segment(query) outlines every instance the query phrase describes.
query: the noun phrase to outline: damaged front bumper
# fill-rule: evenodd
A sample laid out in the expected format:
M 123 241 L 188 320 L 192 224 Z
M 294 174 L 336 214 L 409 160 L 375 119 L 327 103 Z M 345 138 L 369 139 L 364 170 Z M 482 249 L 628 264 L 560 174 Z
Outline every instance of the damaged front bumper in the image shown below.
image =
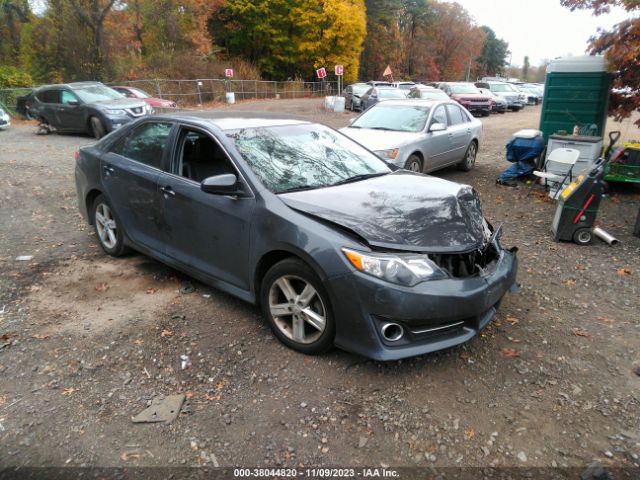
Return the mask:
M 516 249 L 506 250 L 500 248 L 498 257 L 489 268 L 481 273 L 465 278 L 450 278 L 423 282 L 413 287 L 406 287 L 390 283 L 359 272 L 330 279 L 329 285 L 334 301 L 334 313 L 338 319 L 335 343 L 340 348 L 377 360 L 386 361 L 424 354 L 451 347 L 466 342 L 475 336 L 492 320 L 501 301 L 506 292 L 516 288 L 517 260 Z

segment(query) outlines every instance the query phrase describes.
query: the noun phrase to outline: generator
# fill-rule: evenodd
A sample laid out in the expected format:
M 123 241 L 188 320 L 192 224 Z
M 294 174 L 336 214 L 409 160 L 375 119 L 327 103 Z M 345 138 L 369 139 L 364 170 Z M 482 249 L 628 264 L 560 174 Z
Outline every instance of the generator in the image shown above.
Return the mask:
M 552 231 L 556 241 L 572 241 L 579 245 L 587 245 L 591 243 L 594 235 L 593 227 L 601 200 L 607 186 L 604 179 L 607 161 L 603 158 L 599 158 L 590 172 L 579 176 L 565 188 L 561 192 L 558 199 L 558 204 L 552 224 Z

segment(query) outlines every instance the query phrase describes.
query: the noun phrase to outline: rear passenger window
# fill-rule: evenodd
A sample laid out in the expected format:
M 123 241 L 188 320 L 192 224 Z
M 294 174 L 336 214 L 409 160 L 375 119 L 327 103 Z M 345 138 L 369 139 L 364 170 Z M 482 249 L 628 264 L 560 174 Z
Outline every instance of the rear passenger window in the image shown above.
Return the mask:
M 455 125 L 467 122 L 468 120 L 459 107 L 455 105 L 448 104 L 446 106 L 450 121 L 451 125 Z
M 116 143 L 112 149 L 112 152 L 159 169 L 162 168 L 162 158 L 166 148 L 172 124 L 152 122 L 153 123 L 145 123 L 137 127 L 128 135 Z
M 60 90 L 47 90 L 38 93 L 37 96 L 40 101 L 44 103 L 52 103 L 56 104 L 60 103 Z

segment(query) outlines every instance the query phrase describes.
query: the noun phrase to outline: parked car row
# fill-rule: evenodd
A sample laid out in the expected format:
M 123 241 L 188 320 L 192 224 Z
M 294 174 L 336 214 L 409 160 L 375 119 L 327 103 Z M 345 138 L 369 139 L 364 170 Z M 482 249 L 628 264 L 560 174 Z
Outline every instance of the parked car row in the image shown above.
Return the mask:
M 381 100 L 387 98 L 402 98 L 403 93 L 407 98 L 441 99 L 449 98 L 454 100 L 474 114 L 487 116 L 491 113 L 504 113 L 508 110 L 517 111 L 528 105 L 537 105 L 542 101 L 543 89 L 538 85 L 522 83 L 510 83 L 500 79 L 487 78 L 474 83 L 468 82 L 429 82 L 425 84 L 406 81 L 397 82 L 373 81 L 353 84 L 346 87 L 343 93 L 345 100 L 345 108 L 354 111 L 362 111 Z M 440 92 L 445 92 L 443 97 Z
M 65 84 L 46 85 L 35 89 L 25 96 L 18 98 L 17 110 L 28 118 L 39 120 L 42 129 L 46 131 L 54 130 L 62 132 L 86 133 L 98 139 L 137 118 L 154 113 L 153 108 L 176 108 L 175 102 L 151 97 L 142 90 L 131 87 L 109 87 L 99 82 L 76 82 Z

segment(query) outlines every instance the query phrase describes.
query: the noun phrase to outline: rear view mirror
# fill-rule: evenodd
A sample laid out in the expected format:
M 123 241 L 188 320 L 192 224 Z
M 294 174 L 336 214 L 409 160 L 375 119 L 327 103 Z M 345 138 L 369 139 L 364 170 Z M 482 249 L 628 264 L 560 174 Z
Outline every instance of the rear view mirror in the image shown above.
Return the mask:
M 441 123 L 434 123 L 430 126 L 429 130 L 430 132 L 434 132 L 443 131 L 447 129 L 446 125 L 445 125 Z
M 243 193 L 242 189 L 235 174 L 222 174 L 220 175 L 212 176 L 204 179 L 201 183 L 201 190 L 207 193 L 222 195 L 239 195 Z

